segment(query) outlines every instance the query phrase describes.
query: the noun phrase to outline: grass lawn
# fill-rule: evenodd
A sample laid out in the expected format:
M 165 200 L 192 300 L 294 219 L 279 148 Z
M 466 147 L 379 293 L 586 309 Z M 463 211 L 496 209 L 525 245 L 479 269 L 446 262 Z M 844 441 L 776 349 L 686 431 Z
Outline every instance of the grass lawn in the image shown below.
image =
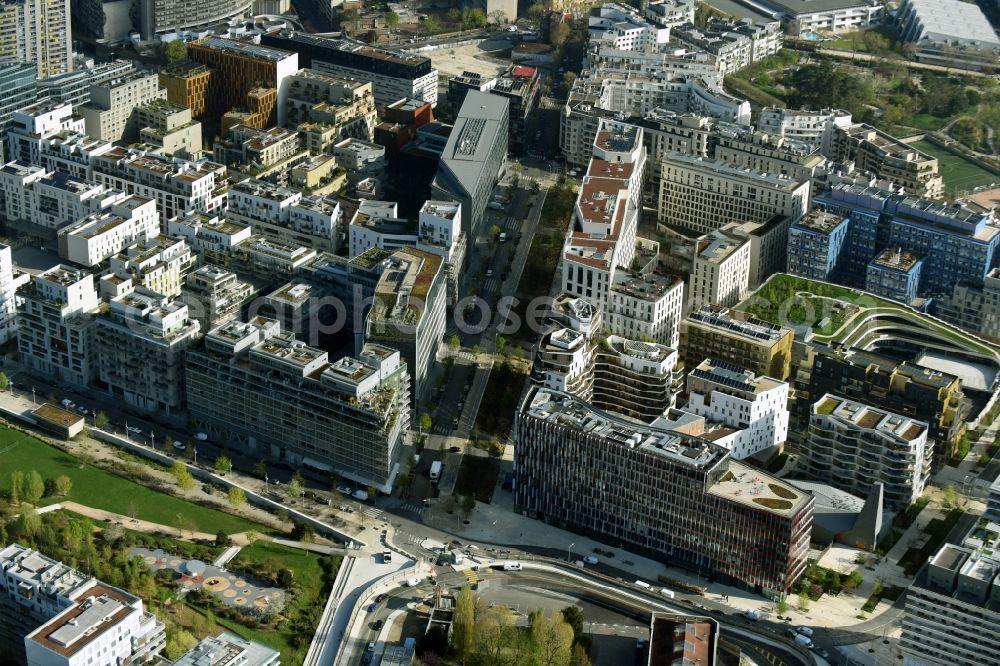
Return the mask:
M 963 511 L 959 509 L 953 509 L 947 516 L 929 521 L 923 532 L 929 536 L 927 541 L 921 548 L 912 548 L 906 551 L 897 564 L 903 568 L 905 574 L 909 576 L 916 573 L 927 559 L 939 549 L 957 521 L 962 516 Z
M 463 495 L 474 494 L 478 501 L 490 503 L 492 498 L 500 468 L 500 464 L 497 459 L 468 455 L 463 457 L 455 485 L 455 493 Z
M 1000 183 L 1000 177 L 993 174 L 966 160 L 928 141 L 920 141 L 910 144 L 915 148 L 937 158 L 939 162 L 939 171 L 943 178 L 946 192 L 953 195 L 981 186 L 987 186 L 993 183 Z
M 245 547 L 227 567 L 232 570 L 240 570 L 240 563 L 251 562 L 259 565 L 270 563 L 291 570 L 294 575 L 296 594 L 287 604 L 285 616 L 311 610 L 318 619 L 326 600 L 323 569 L 320 563 L 325 556 L 315 553 L 291 548 L 270 542 L 257 541 L 251 546 Z M 218 617 L 214 620 L 246 638 L 260 642 L 281 652 L 281 662 L 285 664 L 301 664 L 313 635 L 301 636 L 301 631 L 291 622 L 284 623 L 279 631 L 260 631 L 248 628 L 226 619 Z M 341 565 L 338 557 L 332 576 Z
M 481 403 L 489 408 L 479 410 L 475 424 L 477 429 L 487 435 L 494 435 L 505 439 L 511 430 L 517 401 L 521 394 L 526 378 L 525 374 L 509 363 L 503 363 L 493 366 Z
M 906 124 L 912 127 L 923 130 L 928 131 L 938 130 L 946 125 L 950 119 L 937 116 L 927 113 L 920 113 L 912 116 Z M 928 142 L 920 142 L 923 143 L 930 143 Z
M 101 469 L 80 462 L 70 455 L 31 436 L 12 429 L 0 428 L 0 492 L 9 489 L 9 472 L 14 470 L 35 471 L 45 478 L 67 475 L 72 481 L 72 489 L 66 498 L 47 498 L 41 504 L 50 504 L 64 499 L 91 507 L 128 515 L 129 506 L 134 503 L 137 518 L 169 526 L 175 525 L 175 518 L 179 513 L 194 523 L 198 531 L 213 533 L 220 530 L 230 534 L 252 530 L 267 532 L 267 528 L 248 520 L 186 501 L 151 489 Z

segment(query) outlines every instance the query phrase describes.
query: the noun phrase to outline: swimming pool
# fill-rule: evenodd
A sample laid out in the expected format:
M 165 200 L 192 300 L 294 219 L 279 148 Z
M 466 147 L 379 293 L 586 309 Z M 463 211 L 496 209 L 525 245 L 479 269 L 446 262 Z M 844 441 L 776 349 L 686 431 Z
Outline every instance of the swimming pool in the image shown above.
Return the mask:
M 831 39 L 818 33 L 811 31 L 805 31 L 801 33 L 801 37 L 807 41 L 814 41 L 818 42 L 823 41 L 828 41 Z

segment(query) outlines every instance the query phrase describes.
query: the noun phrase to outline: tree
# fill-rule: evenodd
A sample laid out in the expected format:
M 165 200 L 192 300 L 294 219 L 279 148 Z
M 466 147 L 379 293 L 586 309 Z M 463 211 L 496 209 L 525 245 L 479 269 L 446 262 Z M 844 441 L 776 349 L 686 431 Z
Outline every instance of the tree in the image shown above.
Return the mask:
M 177 486 L 183 491 L 187 491 L 194 487 L 195 483 L 194 479 L 184 463 L 180 461 L 175 461 L 171 468 L 171 472 L 175 479 Z
M 439 21 L 432 16 L 429 16 L 422 21 L 421 30 L 426 37 L 440 32 L 441 28 Z
M 851 573 L 843 583 L 843 587 L 849 590 L 859 587 L 863 582 L 863 576 L 859 570 L 853 570 Z
M 489 234 L 491 241 L 495 241 L 499 236 L 502 231 L 498 225 L 494 224 L 489 228 Z
M 478 356 L 480 352 L 480 347 L 478 343 L 477 343 L 473 345 L 472 349 L 472 353 L 476 356 Z
M 591 666 L 591 662 L 587 650 L 582 643 L 574 643 L 571 656 L 569 663 L 569 666 Z
M 7 376 L 4 372 L 0 371 L 0 391 L 8 389 L 10 384 L 9 378 Z
M 124 535 L 124 531 L 118 523 L 110 522 L 102 529 L 101 534 L 102 540 L 106 543 L 113 545 L 120 541 Z
M 798 611 L 805 614 L 809 609 L 810 603 L 810 599 L 806 591 L 803 590 L 798 593 L 796 605 Z
M 502 354 L 503 354 L 507 344 L 507 339 L 503 336 L 498 336 L 496 341 L 497 351 Z
M 465 520 L 468 520 L 476 505 L 476 500 L 474 494 L 467 494 L 462 497 L 461 504 L 461 509 Z
M 776 611 L 779 618 L 786 615 L 789 609 L 788 603 L 783 599 L 776 602 Z
M 448 342 L 448 345 L 451 351 L 457 351 L 461 345 L 460 337 L 456 334 L 452 335 Z
M 497 9 L 489 13 L 488 18 L 496 25 L 500 25 L 505 24 L 509 21 L 509 17 L 505 11 L 501 9 Z
M 314 537 L 314 531 L 312 527 L 304 523 L 295 522 L 291 534 L 292 539 L 298 541 L 308 543 L 312 542 Z
M 126 514 L 133 520 L 135 520 L 138 513 L 138 505 L 134 500 L 130 500 L 126 510 Z
M 55 478 L 55 490 L 62 498 L 68 495 L 72 488 L 72 480 L 66 475 L 61 475 Z
M 215 547 L 226 547 L 231 545 L 232 541 L 228 534 L 221 530 L 216 533 L 215 540 Z
M 166 43 L 163 48 L 164 56 L 169 64 L 183 60 L 187 57 L 187 46 L 183 41 L 178 39 Z
M 425 431 L 430 430 L 433 424 L 429 413 L 425 412 L 421 414 L 419 421 L 419 426 L 421 431 Z
M 253 545 L 260 538 L 260 534 L 254 530 L 248 530 L 244 535 L 248 545 Z
M 108 425 L 110 421 L 109 417 L 102 411 L 96 411 L 94 418 L 95 427 L 100 429 L 104 429 Z
M 165 644 L 164 651 L 166 658 L 172 661 L 176 660 L 196 645 L 198 641 L 190 632 L 182 629 L 177 629 L 168 633 Z
M 477 653 L 485 658 L 485 663 L 492 664 L 498 664 L 505 663 L 516 664 L 518 660 L 511 658 L 510 652 L 513 642 L 519 638 L 520 634 L 517 629 L 514 617 L 510 609 L 502 606 L 495 606 L 485 610 L 476 618 L 475 631 Z
M 293 501 L 297 500 L 302 494 L 302 486 L 297 480 L 293 479 L 287 484 L 286 489 L 287 493 L 290 499 Z
M 246 499 L 245 493 L 242 488 L 234 486 L 229 488 L 227 495 L 228 502 L 233 508 L 237 508 L 245 503 Z
M 564 22 L 558 23 L 550 29 L 550 43 L 554 49 L 559 50 L 565 43 L 570 34 L 570 27 Z
M 400 18 L 398 14 L 394 12 L 390 11 L 385 13 L 384 17 L 385 21 L 387 27 L 391 29 L 395 28 L 400 22 Z
M 260 459 L 255 464 L 253 470 L 256 475 L 262 477 L 266 476 L 267 470 L 267 465 L 265 459 Z
M 224 474 L 231 470 L 232 465 L 230 460 L 227 456 L 223 455 L 219 455 L 215 460 L 214 464 L 214 468 L 218 474 Z
M 943 491 L 943 504 L 945 508 L 952 508 L 957 506 L 957 492 L 953 484 L 948 484 Z
M 25 475 L 22 496 L 25 501 L 33 505 L 39 502 L 45 494 L 45 483 L 43 477 L 35 470 L 31 470 Z
M 562 81 L 560 85 L 564 93 L 568 95 L 571 90 L 574 83 L 577 77 L 576 72 L 568 71 L 564 73 Z
M 282 568 L 278 570 L 277 578 L 277 582 L 279 586 L 286 589 L 290 589 L 294 583 L 294 574 L 289 568 Z
M 455 596 L 455 609 L 453 617 L 452 648 L 460 662 L 464 664 L 472 654 L 475 636 L 475 609 L 476 601 L 470 586 L 465 586 L 458 591 Z
M 565 666 L 569 661 L 572 653 L 573 635 L 573 629 L 562 617 L 559 613 L 546 614 L 541 610 L 532 612 L 529 616 L 530 635 L 537 662 L 541 666 Z
M 582 612 L 576 605 L 571 605 L 564 608 L 561 612 L 563 619 L 573 630 L 574 640 L 579 639 L 583 634 L 583 629 L 584 617 Z
M 24 473 L 20 470 L 15 470 L 10 473 L 9 480 L 9 489 L 8 494 L 10 503 L 15 506 L 19 505 L 23 495 L 24 481 Z
M 533 4 L 527 8 L 526 14 L 529 19 L 538 20 L 545 16 L 548 11 L 543 3 L 539 3 L 537 4 Z

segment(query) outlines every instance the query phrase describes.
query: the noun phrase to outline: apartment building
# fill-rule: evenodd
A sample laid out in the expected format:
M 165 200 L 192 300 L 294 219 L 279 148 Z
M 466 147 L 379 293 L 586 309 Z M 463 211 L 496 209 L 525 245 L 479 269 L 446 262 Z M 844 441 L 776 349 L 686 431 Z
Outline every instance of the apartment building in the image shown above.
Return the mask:
M 812 523 L 813 497 L 732 459 L 724 448 L 705 440 L 612 416 L 569 394 L 535 386 L 528 389 L 515 417 L 514 435 L 518 482 L 515 488 L 515 508 L 529 516 L 599 539 L 627 546 L 631 550 L 687 567 L 733 585 L 744 586 L 773 598 L 783 598 L 805 570 Z
M 520 65 L 512 65 L 505 73 L 496 79 L 494 84 L 489 90 L 490 94 L 502 97 L 508 100 L 509 122 L 508 121 L 509 143 L 512 150 L 523 152 L 528 148 L 529 140 L 526 134 L 528 122 L 537 107 L 540 96 L 541 75 L 537 68 Z
M 1000 49 L 1000 40 L 983 11 L 975 5 L 954 0 L 903 0 L 895 18 L 896 32 L 900 40 L 912 43 L 915 47 L 915 57 L 920 62 L 984 71 L 995 61 Z
M 12 248 L 8 245 L 0 243 L 0 344 L 4 344 L 15 337 L 17 328 L 17 309 L 18 301 L 17 290 L 29 282 L 30 274 L 15 270 L 12 257 Z
M 321 250 L 336 251 L 339 246 L 339 225 L 342 214 L 339 203 L 336 199 L 317 196 L 304 196 L 301 192 L 253 179 L 248 179 L 230 186 L 225 218 L 238 224 L 250 225 L 254 232 L 281 243 L 300 245 Z
M 981 287 L 977 285 L 964 282 L 957 283 L 950 298 L 939 304 L 935 311 L 937 316 L 988 339 L 996 341 L 1000 340 L 1000 268 L 994 268 L 986 276 Z
M 399 351 L 411 374 L 413 403 L 428 398 L 432 387 L 429 376 L 437 357 L 437 350 L 446 330 L 447 282 L 441 257 L 415 248 L 406 248 L 395 251 L 389 259 L 375 288 L 374 300 L 368 313 L 364 339 Z
M 713 133 L 714 145 L 713 157 L 717 160 L 762 173 L 781 174 L 797 180 L 812 179 L 826 163 L 826 158 L 812 145 L 785 137 L 771 135 L 760 131 L 752 131 L 747 127 L 718 124 Z
M 102 296 L 121 295 L 119 284 L 129 281 L 134 285 L 140 285 L 151 291 L 170 297 L 180 295 L 181 287 L 188 272 L 194 268 L 194 258 L 185 240 L 157 234 L 128 247 L 122 252 L 110 258 L 110 273 L 101 278 Z
M 660 344 L 676 350 L 679 342 L 679 327 L 684 307 L 684 282 L 678 279 L 651 273 L 616 271 L 612 279 L 605 313 L 608 329 L 612 334 L 635 340 Z
M 95 334 L 99 363 L 99 378 L 109 393 L 126 404 L 143 412 L 160 412 L 169 414 L 182 406 L 184 399 L 184 358 L 186 350 L 192 347 L 199 337 L 200 323 L 189 318 L 187 305 L 140 287 L 125 295 L 110 300 L 108 312 L 97 318 Z
M 994 629 L 1000 621 L 1000 581 L 1000 562 L 995 555 L 996 540 L 988 536 L 1000 532 L 1000 524 L 987 518 L 986 526 L 974 525 L 970 533 L 953 543 L 946 543 L 923 565 L 907 590 L 902 624 L 903 630 L 899 643 L 906 663 L 918 666 L 946 666 L 950 664 L 993 664 L 1000 653 L 1000 638 Z
M 687 376 L 686 387 L 688 401 L 683 410 L 737 430 L 738 434 L 724 444 L 732 457 L 739 460 L 762 453 L 771 452 L 782 446 L 787 439 L 789 420 L 788 400 L 790 384 L 765 376 L 759 376 L 739 365 L 708 358 L 696 366 Z
M 940 175 L 937 159 L 867 124 L 859 123 L 847 127 L 834 129 L 831 158 L 836 162 L 853 161 L 857 171 L 891 183 L 918 197 L 941 198 L 943 191 L 943 181 Z
M 788 254 L 787 267 L 789 273 L 810 279 L 828 282 L 839 281 L 841 268 L 842 249 L 847 239 L 850 221 L 842 215 L 831 213 L 819 208 L 814 208 L 790 227 L 787 250 Z
M 202 140 L 202 126 L 200 122 L 193 119 L 191 109 L 176 105 L 166 99 L 166 90 L 161 88 L 163 95 L 154 100 L 135 107 L 135 124 L 138 129 L 140 142 L 159 146 L 167 156 L 177 154 L 190 158 L 197 159 L 201 154 L 203 145 Z
M 588 26 L 591 43 L 597 42 L 623 51 L 640 50 L 665 46 L 669 39 L 670 30 L 659 26 L 646 20 L 635 9 L 614 3 L 605 3 L 592 9 L 588 18 Z
M 761 111 L 758 123 L 758 131 L 773 137 L 786 138 L 797 142 L 806 144 L 825 155 L 833 155 L 834 136 L 837 129 L 847 129 L 853 125 L 852 117 L 849 112 L 838 109 L 825 109 L 817 111 L 807 110 L 796 110 L 783 108 L 765 107 Z
M 723 229 L 717 229 L 696 240 L 689 281 L 687 308 L 694 310 L 707 306 L 732 307 L 743 301 L 748 292 L 750 275 L 751 254 L 751 244 L 749 238 L 741 238 Z
M 151 101 L 166 99 L 166 90 L 160 87 L 158 73 L 139 70 L 134 70 L 123 76 L 92 83 L 89 103 L 78 107 L 77 111 L 84 118 L 86 134 L 91 137 L 112 142 L 131 142 L 138 139 L 140 127 L 136 108 Z
M 159 34 L 207 27 L 226 22 L 234 18 L 244 18 L 251 15 L 252 0 L 185 0 L 181 2 L 174 2 L 166 0 L 144 0 L 140 3 L 138 22 L 133 18 L 133 25 L 138 28 L 142 40 L 152 40 Z
M 63 131 L 40 139 L 38 149 L 39 163 L 35 166 L 40 166 L 48 171 L 61 172 L 82 180 L 94 180 L 93 158 L 113 150 L 115 146 L 110 142 L 91 139 L 83 134 Z
M 792 35 L 822 31 L 837 32 L 862 29 L 878 23 L 881 19 L 885 6 L 882 0 L 828 0 L 818 3 L 807 0 L 757 0 L 756 7 L 780 19 Z
M 243 305 L 257 292 L 253 285 L 242 280 L 234 273 L 212 264 L 204 264 L 186 276 L 185 283 L 177 300 L 187 306 L 189 318 L 199 324 L 199 330 L 204 333 L 239 317 Z
M 330 73 L 338 76 L 371 82 L 376 105 L 381 107 L 405 98 L 415 99 L 430 103 L 432 107 L 436 106 L 438 89 L 438 71 L 432 68 L 431 59 L 425 56 L 411 55 L 376 47 L 346 39 L 331 39 L 296 31 L 280 31 L 261 35 L 262 45 L 298 53 L 300 66 Z
M 97 374 L 96 350 L 93 341 L 94 315 L 98 309 L 99 301 L 92 274 L 68 266 L 58 265 L 39 274 L 17 292 L 19 299 L 17 321 L 18 350 L 23 361 L 31 370 L 76 386 L 86 387 Z
M 571 228 L 566 236 L 563 249 L 562 289 L 592 301 L 606 313 L 616 272 L 630 269 L 636 250 L 636 236 L 641 200 L 641 186 L 645 157 L 642 141 L 642 130 L 634 126 L 603 120 L 592 147 L 592 157 L 579 191 Z
M 987 497 L 987 506 L 984 517 L 996 521 L 1000 520 L 1000 477 L 991 484 L 988 490 Z
M 34 63 L 25 63 L 7 62 L 0 64 L 0 131 L 5 137 L 11 127 L 11 120 L 14 112 L 34 102 L 37 94 L 37 86 L 36 79 L 37 71 Z M 8 155 L 5 161 L 11 159 Z
M 14 543 L 0 549 L 0 618 L 0 637 L 16 659 L 29 664 L 51 664 L 55 666 L 83 666 L 97 659 L 143 664 L 156 660 L 165 643 L 164 625 L 144 609 L 142 600 L 21 545 Z
M 775 215 L 782 215 L 793 221 L 801 217 L 808 210 L 810 195 L 810 179 L 794 179 L 781 174 L 758 172 L 723 162 L 719 160 L 675 154 L 666 157 L 661 164 L 661 178 L 657 212 L 659 225 L 672 225 L 704 234 L 719 228 L 732 221 L 767 221 Z
M 209 636 L 204 638 L 190 650 L 173 662 L 172 666 L 280 666 L 280 653 L 257 642 L 245 639 L 229 631 L 224 631 L 217 636 Z
M 934 466 L 939 465 L 954 455 L 958 443 L 965 431 L 965 420 L 970 410 L 970 405 L 962 390 L 962 380 L 956 376 L 927 368 L 908 362 L 902 362 L 874 353 L 851 349 L 838 350 L 820 345 L 816 349 L 806 382 L 797 382 L 796 402 L 793 420 L 804 429 L 809 420 L 809 409 L 814 402 L 827 393 L 854 400 L 904 416 L 925 421 L 929 424 L 929 438 L 934 440 Z
M 745 368 L 758 376 L 767 376 L 786 382 L 791 374 L 792 345 L 794 336 L 792 330 L 768 323 L 736 310 L 703 308 L 692 312 L 682 320 L 680 331 L 680 350 L 685 368 L 695 368 L 706 358 L 718 359 Z
M 807 438 L 804 443 L 802 455 L 807 476 L 822 480 L 859 497 L 866 497 L 876 484 L 883 484 L 885 507 L 897 511 L 904 510 L 922 495 L 931 472 L 934 442 L 928 438 L 928 423 L 831 394 L 824 394 L 811 408 Z
M 981 285 L 1000 254 L 1000 226 L 991 210 L 970 201 L 962 200 L 950 203 L 898 193 L 880 188 L 849 184 L 837 184 L 814 199 L 815 204 L 830 213 L 847 218 L 848 230 L 843 242 L 839 246 L 842 281 L 853 286 L 864 286 L 870 262 L 887 248 L 896 248 L 922 258 L 917 290 L 918 296 L 947 298 L 959 282 Z
M 204 104 L 187 104 L 187 100 L 174 97 L 181 88 L 193 92 L 199 87 L 192 80 L 191 85 L 180 86 L 178 81 L 167 87 L 169 101 L 191 108 L 196 118 L 213 118 L 235 109 L 249 107 L 252 112 L 231 123 L 241 122 L 261 129 L 276 124 L 285 125 L 284 111 L 277 98 L 284 79 L 299 70 L 298 57 L 296 53 L 220 37 L 213 36 L 188 43 L 188 58 L 215 71 L 206 80 L 203 90 Z M 172 73 L 160 72 L 161 79 L 173 77 Z M 264 95 L 263 91 L 274 91 Z
M 233 269 L 242 274 L 244 271 L 252 277 L 263 280 L 287 279 L 316 259 L 318 253 L 314 248 L 270 239 L 261 234 L 254 234 L 233 248 L 231 259 Z
M 73 105 L 59 101 L 52 101 L 47 99 L 25 105 L 13 111 L 8 118 L 8 130 L 5 135 L 6 151 L 6 161 L 18 160 L 36 166 L 41 166 L 40 156 L 42 141 L 61 132 L 82 133 L 85 125 L 83 119 L 76 114 Z
M 0 60 L 6 62 L 31 63 L 35 65 L 37 78 L 42 79 L 71 71 L 73 67 L 72 46 L 73 42 L 69 0 L 15 0 L 4 3 L 0 11 L 0 53 Z
M 203 350 L 191 351 L 186 356 L 186 388 L 188 409 L 199 428 L 216 438 L 231 441 L 246 449 L 292 464 L 301 464 L 339 473 L 363 484 L 372 484 L 390 493 L 400 450 L 410 422 L 409 374 L 397 351 L 376 345 L 366 345 L 356 358 L 346 357 L 331 363 L 326 352 L 308 346 L 281 330 L 276 321 L 258 318 L 248 323 L 232 321 L 207 333 Z
M 93 172 L 95 181 L 109 187 L 155 200 L 161 219 L 167 220 L 190 211 L 211 212 L 222 208 L 226 199 L 224 183 L 226 172 L 225 166 L 204 159 L 188 160 L 177 157 L 172 158 L 140 150 L 117 147 L 93 158 Z
M 670 28 L 694 21 L 695 11 L 695 2 L 691 0 L 653 0 L 645 7 L 645 19 Z
M 121 200 L 126 196 L 123 192 L 109 189 L 99 183 L 79 179 L 64 173 L 51 173 L 42 168 L 16 161 L 5 165 L 0 171 L 0 189 L 3 195 L 3 210 L 9 225 L 32 236 L 53 240 L 59 229 L 96 211 L 100 211 Z
M 251 238 L 253 232 L 250 225 L 231 221 L 225 218 L 195 211 L 191 211 L 166 221 L 166 235 L 183 239 L 202 261 L 218 263 L 224 265 L 229 261 L 236 247 Z
M 288 167 L 306 160 L 309 153 L 301 148 L 299 136 L 296 132 L 282 128 L 258 129 L 248 125 L 238 124 L 231 128 L 225 137 L 221 137 L 213 144 L 213 158 L 216 163 L 222 164 L 262 180 L 287 180 Z
M 127 74 L 135 68 L 135 62 L 127 59 L 119 59 L 71 71 L 41 79 L 37 82 L 38 100 L 46 98 L 65 102 L 78 106 L 90 102 L 90 85 L 94 82 Z
M 573 394 L 601 409 L 645 422 L 652 422 L 672 406 L 681 378 L 676 350 L 663 345 L 614 335 L 605 336 L 601 311 L 586 299 L 563 293 L 556 297 L 548 312 L 550 325 L 535 348 L 531 378 L 534 383 L 547 388 Z
M 746 18 L 736 21 L 726 18 L 717 18 L 709 23 L 707 29 L 699 29 L 693 22 L 673 27 L 670 32 L 671 37 L 713 55 L 720 74 L 727 75 L 734 73 L 766 57 L 777 53 L 783 47 L 783 35 L 779 22 L 775 21 L 755 24 L 752 20 Z
M 132 195 L 119 200 L 100 212 L 91 214 L 74 223 L 58 230 L 59 256 L 68 261 L 92 268 L 137 242 L 143 241 L 160 233 L 160 222 L 155 201 Z
M 213 84 L 216 74 L 215 70 L 203 64 L 189 60 L 179 62 L 161 67 L 159 74 L 160 85 L 167 90 L 167 98 L 172 104 L 191 109 L 193 118 L 202 119 L 208 110 L 209 98 L 209 87 Z
M 899 247 L 890 247 L 879 253 L 868 265 L 865 283 L 865 290 L 884 297 L 908 304 L 917 298 L 924 263 L 924 259 Z
M 373 178 L 380 179 L 384 177 L 387 169 L 385 146 L 354 138 L 346 138 L 337 141 L 328 151 L 336 157 L 338 164 L 348 171 L 348 177 L 351 182 L 355 182 L 363 178 Z
M 284 109 L 284 127 L 295 128 L 301 123 L 313 122 L 332 127 L 340 138 L 354 137 L 368 141 L 372 141 L 374 128 L 378 121 L 372 83 L 364 79 L 346 78 L 313 69 L 302 69 L 285 78 L 278 94 Z

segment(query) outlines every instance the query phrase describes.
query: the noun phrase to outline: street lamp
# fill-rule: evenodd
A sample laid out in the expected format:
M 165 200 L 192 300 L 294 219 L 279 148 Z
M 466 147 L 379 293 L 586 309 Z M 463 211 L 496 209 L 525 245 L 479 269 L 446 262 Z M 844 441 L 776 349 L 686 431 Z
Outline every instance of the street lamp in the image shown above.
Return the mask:
M 576 544 L 574 542 L 570 544 L 569 545 L 567 549 L 567 561 L 569 562 L 571 559 L 571 551 L 572 547 Z
M 197 465 L 197 450 L 196 445 L 192 445 L 193 457 L 193 463 L 196 467 Z
M 36 390 L 35 387 L 32 386 L 32 399 L 33 405 L 36 404 L 35 401 L 35 394 Z
M 155 443 L 155 434 L 151 429 L 150 433 L 151 447 L 154 451 L 156 450 Z

